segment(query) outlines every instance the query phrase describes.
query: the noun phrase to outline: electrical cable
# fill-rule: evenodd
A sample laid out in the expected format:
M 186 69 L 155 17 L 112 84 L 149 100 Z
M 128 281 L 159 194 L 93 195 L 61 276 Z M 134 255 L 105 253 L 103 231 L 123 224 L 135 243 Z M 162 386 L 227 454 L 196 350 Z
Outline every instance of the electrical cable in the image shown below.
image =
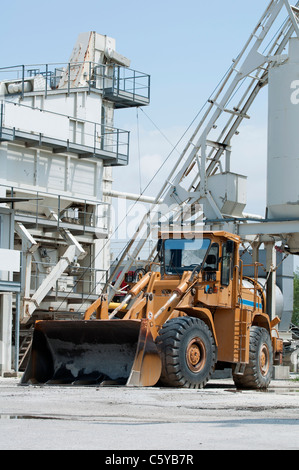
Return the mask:
M 142 193 L 142 185 L 141 168 L 141 163 L 140 144 L 140 139 L 139 120 L 139 115 L 138 113 L 139 107 L 137 107 L 136 110 L 137 131 L 137 142 L 138 156 L 139 174 L 139 188 L 140 196 Z

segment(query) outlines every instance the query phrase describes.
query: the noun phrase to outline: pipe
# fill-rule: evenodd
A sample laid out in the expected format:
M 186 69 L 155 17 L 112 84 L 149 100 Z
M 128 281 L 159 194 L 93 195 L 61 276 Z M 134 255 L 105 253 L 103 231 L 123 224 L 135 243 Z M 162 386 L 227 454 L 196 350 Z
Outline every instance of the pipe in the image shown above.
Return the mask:
M 20 329 L 20 295 L 19 291 L 16 295 L 16 309 L 15 328 L 15 372 L 17 373 L 19 370 L 19 349 Z
M 153 197 L 141 195 L 130 193 L 122 192 L 114 190 L 105 190 L 104 188 L 103 193 L 104 196 L 119 198 L 122 198 L 130 200 L 143 202 L 150 203 L 154 203 L 156 199 Z
M 243 212 L 242 215 L 244 218 L 253 219 L 264 220 L 265 218 L 263 216 L 254 214 L 246 213 Z

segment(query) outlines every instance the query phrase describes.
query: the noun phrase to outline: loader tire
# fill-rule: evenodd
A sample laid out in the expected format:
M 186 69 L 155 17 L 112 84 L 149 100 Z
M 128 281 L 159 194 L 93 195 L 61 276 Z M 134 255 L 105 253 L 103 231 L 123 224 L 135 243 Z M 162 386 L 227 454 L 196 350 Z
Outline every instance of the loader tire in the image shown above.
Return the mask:
M 169 320 L 165 323 L 159 333 L 157 340 L 157 344 L 162 362 L 162 371 L 160 379 L 161 385 L 173 387 L 195 388 L 203 388 L 210 378 L 214 370 L 217 356 L 214 338 L 209 328 L 202 320 L 192 317 L 180 317 Z
M 271 381 L 273 368 L 273 352 L 271 339 L 269 333 L 265 328 L 254 326 L 252 326 L 250 332 L 249 357 L 249 363 L 246 367 L 243 375 L 234 374 L 235 367 L 233 367 L 233 377 L 236 387 L 242 389 L 266 389 L 269 385 Z

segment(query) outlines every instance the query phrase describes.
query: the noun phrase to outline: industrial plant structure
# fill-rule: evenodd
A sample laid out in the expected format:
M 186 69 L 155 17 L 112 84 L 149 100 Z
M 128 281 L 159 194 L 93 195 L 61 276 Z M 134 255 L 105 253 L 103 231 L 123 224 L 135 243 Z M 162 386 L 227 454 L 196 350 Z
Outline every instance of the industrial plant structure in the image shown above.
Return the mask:
M 136 232 L 111 270 L 109 249 L 112 166 L 128 164 L 129 146 L 129 133 L 113 127 L 114 109 L 149 105 L 150 80 L 148 75 L 129 69 L 130 62 L 115 51 L 114 39 L 94 33 L 80 34 L 68 64 L 17 67 L 1 70 L 0 152 L 1 166 L 1 247 L 3 254 L 1 265 L 1 332 L 2 338 L 1 372 L 20 367 L 24 355 L 20 349 L 29 345 L 31 327 L 36 319 L 62 319 L 84 311 L 103 292 L 112 300 L 154 229 L 162 226 L 156 215 L 161 213 L 168 228 L 187 224 L 189 228 L 199 225 L 210 231 L 225 231 L 240 236 L 243 243 L 241 258 L 249 256 L 260 272 L 261 284 L 267 295 L 267 312 L 272 320 L 277 313 L 281 319 L 279 333 L 287 342 L 292 312 L 292 255 L 299 255 L 299 201 L 297 178 L 299 167 L 297 123 L 299 119 L 299 2 L 292 7 L 287 0 L 271 0 L 245 45 L 204 107 L 197 127 Z M 268 85 L 269 90 L 267 204 L 264 215 L 255 216 L 245 213 L 247 195 L 245 176 L 233 172 L 230 158 L 234 139 L 244 119 L 250 119 L 251 106 L 260 90 Z M 11 340 L 15 346 L 14 363 L 10 358 Z M 144 263 L 154 261 L 155 252 Z M 13 336 L 11 329 L 15 325 Z
M 110 263 L 109 236 L 111 232 L 111 198 L 105 194 L 111 194 L 112 166 L 128 165 L 129 149 L 129 131 L 114 128 L 114 109 L 149 105 L 150 83 L 149 75 L 130 69 L 130 60 L 116 52 L 115 39 L 92 32 L 79 35 L 68 63 L 12 67 L 0 69 L 0 153 L 1 275 L 0 279 L 1 303 L 1 327 L 0 374 L 21 367 L 31 342 L 32 326 L 37 319 L 69 316 L 80 307 L 84 310 L 96 298 L 107 279 Z

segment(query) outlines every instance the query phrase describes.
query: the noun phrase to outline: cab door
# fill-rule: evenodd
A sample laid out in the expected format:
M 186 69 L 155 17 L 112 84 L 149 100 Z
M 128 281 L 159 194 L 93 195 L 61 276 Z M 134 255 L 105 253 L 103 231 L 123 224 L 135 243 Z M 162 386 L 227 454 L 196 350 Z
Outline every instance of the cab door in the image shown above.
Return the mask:
M 232 306 L 232 287 L 234 259 L 235 247 L 235 243 L 231 240 L 227 240 L 222 243 L 221 250 L 222 248 L 221 257 L 221 275 L 220 279 L 219 300 L 219 305 L 224 307 L 231 308 Z

